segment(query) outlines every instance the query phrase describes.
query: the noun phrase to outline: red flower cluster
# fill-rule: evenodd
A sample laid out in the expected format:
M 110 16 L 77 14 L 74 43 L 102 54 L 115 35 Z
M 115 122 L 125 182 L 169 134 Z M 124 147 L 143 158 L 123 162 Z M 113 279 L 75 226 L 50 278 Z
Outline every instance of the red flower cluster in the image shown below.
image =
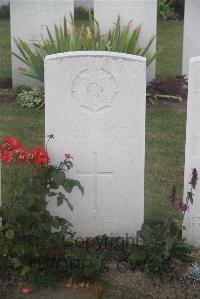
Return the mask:
M 33 150 L 31 155 L 31 159 L 34 164 L 41 165 L 47 165 L 49 161 L 48 155 L 47 151 L 41 148 L 37 148 Z
M 16 139 L 12 137 L 6 137 L 3 143 L 1 145 L 0 143 L 0 148 L 1 160 L 5 163 L 10 164 L 8 163 L 12 162 L 15 157 L 18 158 L 21 163 L 25 163 L 29 161 L 37 165 L 43 166 L 48 164 L 49 160 L 48 154 L 47 151 L 41 148 L 37 148 L 32 151 L 32 153 L 29 153 L 23 146 L 21 142 L 20 142 Z
M 25 162 L 28 160 L 28 153 L 26 150 L 18 140 L 12 137 L 6 137 L 4 141 L 0 146 L 1 160 L 5 163 L 9 163 L 13 160 L 15 156 L 19 156 L 20 161 L 24 163 Z

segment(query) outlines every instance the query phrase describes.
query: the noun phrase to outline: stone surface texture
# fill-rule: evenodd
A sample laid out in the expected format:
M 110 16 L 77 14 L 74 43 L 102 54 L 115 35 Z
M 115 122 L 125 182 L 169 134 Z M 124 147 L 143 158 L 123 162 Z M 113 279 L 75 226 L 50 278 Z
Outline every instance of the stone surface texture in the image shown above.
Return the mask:
M 12 52 L 19 53 L 17 48 L 12 38 L 20 38 L 23 40 L 27 41 L 30 45 L 41 40 L 41 35 L 45 36 L 47 32 L 46 29 L 46 25 L 51 31 L 55 24 L 60 25 L 63 21 L 65 15 L 69 21 L 70 19 L 70 11 L 73 16 L 74 10 L 74 0 L 10 0 L 11 16 L 11 42 Z M 19 59 L 12 55 L 12 73 L 13 87 L 20 85 L 40 86 L 42 84 L 37 80 L 27 77 L 20 73 L 20 69 L 27 68 Z
M 46 137 L 52 133 L 56 137 L 48 145 L 51 163 L 58 163 L 63 159 L 65 151 L 71 153 L 74 157 L 74 167 L 70 176 L 80 181 L 85 189 L 83 198 L 78 190 L 74 190 L 73 194 L 69 195 L 69 199 L 74 207 L 74 211 L 70 211 L 66 205 L 59 207 L 51 200 L 48 207 L 52 213 L 66 218 L 73 224 L 78 236 L 85 237 L 104 234 L 125 236 L 127 234 L 134 236 L 141 227 L 144 215 L 144 167 L 145 145 L 145 111 L 146 61 L 143 57 L 111 52 L 71 52 L 47 56 L 45 60 L 46 128 Z
M 124 26 L 128 24 L 132 19 L 132 29 L 141 24 L 142 28 L 141 34 L 139 40 L 139 47 L 143 47 L 147 45 L 152 36 L 156 36 L 157 32 L 157 0 L 94 0 L 94 14 L 96 19 L 99 23 L 102 34 L 108 34 L 109 29 L 111 28 L 113 24 L 116 20 L 118 15 L 120 15 L 121 23 Z M 156 65 L 155 61 L 147 68 L 147 80 L 150 81 L 155 78 L 156 70 Z M 156 53 L 156 38 L 151 48 L 152 53 Z
M 187 229 L 182 233 L 188 242 L 196 246 L 200 246 L 200 117 L 199 119 L 200 111 L 200 57 L 190 58 L 189 84 L 188 104 L 187 113 L 186 145 L 185 156 L 185 169 L 184 196 L 185 198 L 187 193 L 191 188 L 189 184 L 192 176 L 192 169 L 195 168 L 197 169 L 199 179 L 194 193 L 194 203 L 190 205 L 189 210 L 185 215 L 184 221 L 184 225 Z
M 189 70 L 189 62 L 190 58 L 200 55 L 200 40 L 199 36 L 200 20 L 200 1 L 198 0 L 185 0 L 185 6 L 184 27 L 184 32 L 183 53 L 183 59 L 182 70 L 182 74 L 188 76 Z

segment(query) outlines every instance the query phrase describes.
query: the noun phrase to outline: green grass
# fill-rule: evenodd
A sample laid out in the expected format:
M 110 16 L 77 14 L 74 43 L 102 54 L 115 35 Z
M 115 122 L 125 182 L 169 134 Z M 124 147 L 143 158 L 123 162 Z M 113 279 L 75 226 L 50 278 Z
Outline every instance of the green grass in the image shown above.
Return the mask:
M 167 78 L 165 77 L 181 74 L 182 54 L 183 25 L 183 22 L 170 21 L 164 22 L 158 21 L 157 47 L 157 48 L 161 50 L 157 60 L 157 77 L 160 78 Z M 1 20 L 0 23 L 0 79 L 6 79 L 11 77 L 11 69 L 10 46 L 10 24 L 9 20 Z M 78 23 L 80 24 L 80 20 Z
M 44 137 L 44 111 L 32 110 L 18 108 L 4 107 L 0 106 L 0 141 L 6 136 L 12 136 L 18 139 L 23 142 L 24 146 L 28 149 L 32 149 L 34 147 L 43 146 L 45 138 Z M 2 200 L 4 200 L 9 189 L 9 176 L 6 166 L 2 165 Z
M 162 220 L 164 216 L 170 212 L 173 214 L 172 206 L 169 200 L 170 193 L 172 184 L 177 184 L 179 198 L 182 199 L 183 189 L 183 180 L 185 140 L 186 113 L 186 109 L 168 108 L 156 108 L 155 107 L 147 109 L 146 132 L 146 152 L 145 183 L 145 222 L 156 222 Z
M 171 207 L 169 200 L 170 189 L 173 183 L 177 183 L 180 199 L 182 195 L 183 181 L 184 151 L 185 133 L 185 123 L 186 113 L 185 109 L 169 108 L 156 108 L 155 107 L 147 109 L 146 132 L 146 165 L 145 169 L 146 173 L 145 178 L 145 222 L 156 222 L 161 220 L 168 212 Z M 44 111 L 33 110 L 29 110 L 18 108 L 0 107 L 0 116 L 1 120 L 0 125 L 0 138 L 7 135 L 14 136 L 24 142 L 24 145 L 30 148 L 34 146 L 44 146 Z
M 20 140 L 29 148 L 36 146 L 40 146 L 44 145 L 44 111 L 40 111 L 35 109 L 28 109 L 9 107 L 4 107 L 0 106 L 0 120 L 1 118 L 0 127 L 0 139 L 5 136 L 14 136 Z
M 157 31 L 158 29 L 157 36 L 157 48 L 161 52 L 158 54 L 157 65 L 157 78 L 162 79 L 171 76 L 181 75 L 182 71 L 182 58 L 183 36 L 183 22 L 181 21 L 179 22 L 171 20 L 173 21 L 166 21 L 168 22 L 160 21 L 158 22 Z
M 11 78 L 11 59 L 10 40 L 10 20 L 8 19 L 2 19 L 4 20 L 0 20 L 0 80 L 5 79 Z

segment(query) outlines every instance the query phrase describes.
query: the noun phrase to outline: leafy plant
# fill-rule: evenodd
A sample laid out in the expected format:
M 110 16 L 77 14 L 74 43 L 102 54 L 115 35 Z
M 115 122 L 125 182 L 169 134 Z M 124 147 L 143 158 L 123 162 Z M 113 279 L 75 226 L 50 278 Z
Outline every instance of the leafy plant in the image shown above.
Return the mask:
M 142 268 L 151 275 L 160 277 L 164 281 L 169 281 L 172 277 L 174 267 L 178 265 L 182 262 L 194 261 L 191 253 L 194 247 L 188 244 L 182 239 L 181 235 L 183 216 L 189 209 L 189 203 L 193 205 L 193 191 L 196 187 L 198 176 L 196 168 L 192 169 L 192 177 L 189 183 L 192 189 L 187 194 L 185 202 L 177 199 L 176 186 L 173 185 L 170 196 L 170 200 L 173 206 L 176 207 L 181 214 L 179 218 L 174 218 L 167 216 L 163 219 L 163 224 L 153 226 L 153 227 L 143 224 L 142 229 L 137 234 L 137 245 L 129 251 L 128 261 L 133 269 L 138 266 Z
M 193 260 L 191 254 L 193 247 L 187 244 L 182 240 L 175 235 L 170 237 L 167 235 L 169 227 L 159 225 L 152 227 L 143 224 L 141 231 L 138 232 L 139 245 L 134 248 L 128 258 L 129 262 L 134 269 L 137 265 L 138 266 L 142 267 L 145 271 L 151 275 L 155 276 L 160 277 L 162 281 L 169 281 L 172 277 L 174 267 L 183 261 L 189 261 Z
M 23 90 L 18 94 L 17 99 L 17 103 L 20 107 L 27 108 L 32 108 L 40 106 L 44 103 L 44 93 L 41 89 L 37 88 L 34 88 L 30 90 Z
M 16 87 L 15 90 L 15 91 L 17 95 L 24 91 L 24 90 L 29 91 L 31 91 L 33 89 L 29 86 L 24 85 L 20 85 Z
M 73 166 L 70 154 L 66 154 L 64 160 L 57 166 L 49 164 L 48 152 L 41 148 L 36 148 L 29 152 L 23 147 L 22 143 L 12 137 L 6 137 L 0 147 L 1 158 L 2 162 L 6 164 L 10 180 L 10 189 L 7 197 L 3 199 L 3 203 L 0 209 L 0 216 L 2 220 L 2 224 L 0 232 L 0 260 L 7 260 L 11 261 L 14 268 L 18 269 L 22 276 L 37 283 L 46 283 L 50 280 L 55 280 L 63 274 L 58 267 L 58 260 L 64 256 L 64 241 L 66 234 L 70 233 L 71 224 L 65 219 L 56 216 L 52 216 L 47 209 L 47 203 L 46 196 L 52 197 L 56 202 L 59 207 L 65 200 L 70 209 L 74 209 L 66 196 L 62 191 L 64 189 L 66 193 L 70 194 L 76 186 L 83 193 L 83 188 L 79 182 L 68 177 L 68 172 Z M 65 268 L 65 272 L 69 269 Z
M 101 274 L 104 269 L 104 261 L 103 257 L 99 254 L 95 252 L 89 251 L 84 245 L 82 248 L 78 246 L 74 245 L 71 248 L 67 249 L 65 255 L 66 259 L 70 262 L 71 273 L 73 277 L 74 277 L 79 281 L 94 281 L 101 280 Z
M 37 79 L 43 82 L 44 80 L 44 59 L 46 55 L 70 51 L 85 51 L 89 50 L 102 51 L 112 51 L 144 56 L 147 58 L 147 65 L 150 65 L 155 58 L 155 54 L 151 52 L 151 46 L 155 38 L 154 35 L 150 40 L 146 46 L 142 49 L 138 47 L 138 42 L 141 31 L 141 26 L 136 27 L 134 30 L 131 30 L 131 22 L 129 22 L 127 26 L 121 27 L 120 17 L 118 16 L 117 20 L 113 27 L 110 30 L 107 36 L 103 37 L 100 31 L 98 22 L 89 13 L 89 26 L 82 25 L 81 27 L 77 25 L 72 17 L 71 18 L 70 28 L 69 28 L 65 17 L 62 25 L 58 26 L 54 25 L 54 33 L 51 32 L 47 26 L 47 37 L 41 36 L 41 42 L 33 44 L 33 48 L 28 45 L 28 43 L 19 38 L 14 40 L 20 54 L 12 53 L 14 55 L 23 62 L 27 66 L 27 70 L 23 72 L 23 74 Z
M 175 11 L 173 0 L 159 0 L 158 3 L 158 13 L 161 18 L 165 21 L 167 21 L 167 20 L 175 18 Z
M 78 288 L 84 288 L 94 290 L 98 297 L 102 297 L 104 290 L 105 281 L 102 278 L 102 273 L 105 269 L 105 259 L 102 253 L 98 252 L 95 245 L 95 238 L 93 239 L 90 238 L 91 244 L 89 244 L 87 238 L 81 242 L 77 242 L 72 238 L 67 238 L 66 243 L 65 258 L 68 264 L 68 268 L 70 269 L 70 276 L 65 286 L 65 287 L 69 288 L 73 287 Z

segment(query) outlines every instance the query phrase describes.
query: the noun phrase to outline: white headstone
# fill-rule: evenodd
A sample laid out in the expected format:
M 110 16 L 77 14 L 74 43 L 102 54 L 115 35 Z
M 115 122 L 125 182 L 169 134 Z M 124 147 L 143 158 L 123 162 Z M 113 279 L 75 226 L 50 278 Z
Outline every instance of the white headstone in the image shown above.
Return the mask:
M 123 235 L 128 234 L 135 235 L 136 231 L 140 229 L 143 222 L 144 210 L 144 165 L 145 143 L 145 109 L 146 63 L 143 57 L 111 52 L 99 52 L 72 52 L 47 56 L 45 62 L 46 128 L 46 136 L 53 133 L 55 137 L 49 144 L 50 159 L 52 163 L 58 163 L 63 159 L 65 151 L 71 153 L 74 157 L 74 166 L 71 176 L 80 181 L 85 189 L 83 198 L 78 190 L 69 197 L 74 208 L 72 213 L 67 206 L 57 207 L 51 202 L 50 209 L 52 213 L 66 218 L 72 223 L 77 234 L 83 237 L 104 234 Z
M 121 25 L 124 26 L 128 24 L 128 22 L 132 20 L 132 29 L 139 25 L 143 26 L 142 27 L 141 34 L 139 38 L 139 42 L 138 46 L 142 48 L 146 46 L 151 38 L 157 34 L 157 0 L 94 0 L 94 13 L 95 19 L 99 22 L 100 28 L 102 34 L 108 34 L 109 29 L 112 27 L 114 22 L 116 21 L 119 14 L 121 21 Z M 148 67 L 147 72 L 147 81 L 150 81 L 154 79 L 156 74 L 156 65 L 155 61 Z M 156 37 L 151 48 L 152 53 L 156 53 Z
M 3 5 L 7 5 L 9 2 L 9 0 L 0 0 L 0 7 Z
M 65 15 L 69 21 L 70 19 L 70 11 L 73 16 L 74 10 L 74 0 L 11 0 L 10 6 L 11 12 L 11 42 L 12 52 L 19 53 L 15 44 L 12 38 L 20 38 L 30 44 L 32 44 L 41 40 L 41 34 L 45 36 L 46 34 L 46 26 L 48 26 L 50 30 L 53 30 L 54 24 L 60 25 L 63 21 Z M 20 69 L 27 68 L 19 59 L 12 55 L 12 73 L 13 87 L 20 85 L 24 85 L 37 86 L 42 84 L 39 81 L 28 77 L 20 73 Z
M 185 164 L 184 193 L 185 197 L 191 186 L 189 185 L 192 175 L 192 169 L 196 168 L 198 173 L 198 177 L 200 178 L 200 117 L 200 57 L 190 58 L 189 84 L 189 89 L 187 109 L 187 118 L 186 141 Z M 183 234 L 187 241 L 194 245 L 200 246 L 200 181 L 198 181 L 196 188 L 193 192 L 194 194 L 194 200 L 193 204 L 189 206 L 189 211 L 185 213 L 184 225 L 186 229 Z
M 200 55 L 200 40 L 199 36 L 200 20 L 200 1 L 198 0 L 185 0 L 185 6 L 184 27 L 184 32 L 183 53 L 183 59 L 182 74 L 188 76 L 189 70 L 189 62 L 190 58 Z

